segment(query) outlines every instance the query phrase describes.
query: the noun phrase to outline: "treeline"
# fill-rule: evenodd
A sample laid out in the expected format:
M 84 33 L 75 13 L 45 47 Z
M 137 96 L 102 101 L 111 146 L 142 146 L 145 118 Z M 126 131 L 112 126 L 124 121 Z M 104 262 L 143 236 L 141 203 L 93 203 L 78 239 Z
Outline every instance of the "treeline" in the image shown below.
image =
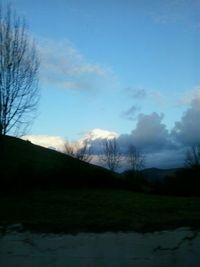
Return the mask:
M 153 180 L 155 179 L 147 179 L 141 172 L 137 172 L 127 171 L 123 173 L 125 179 L 129 185 L 129 187 L 132 190 L 137 192 L 148 193 L 163 195 L 186 196 L 200 196 L 200 168 L 184 168 L 177 170 L 173 175 L 162 177 L 164 178 Z
M 31 165 L 25 163 L 17 166 L 17 172 L 8 172 L 1 173 L 0 186 L 0 192 L 25 192 L 37 190 L 51 190 L 69 188 L 112 188 L 128 190 L 135 192 L 164 195 L 191 196 L 200 196 L 200 169 L 194 169 L 184 168 L 177 171 L 174 175 L 155 180 L 150 180 L 145 177 L 141 171 L 134 171 L 130 170 L 120 174 L 114 173 L 108 170 L 91 165 L 92 166 L 72 166 L 69 168 L 64 164 L 51 169 L 42 168 L 38 169 Z M 76 163 L 80 165 L 80 162 Z
M 166 174 L 163 178 L 163 176 L 158 179 L 153 178 L 149 179 L 145 176 L 143 171 L 145 164 L 145 155 L 134 146 L 130 144 L 128 147 L 125 158 L 127 163 L 128 163 L 129 169 L 122 174 L 124 181 L 125 186 L 131 190 L 139 192 L 158 194 L 165 195 L 171 195 L 196 196 L 200 196 L 200 144 L 195 144 L 188 149 L 185 153 L 185 159 L 182 168 L 176 170 L 177 171 L 170 175 Z M 108 163 L 111 161 L 113 163 L 117 162 L 118 166 L 121 159 L 119 156 L 119 152 L 120 150 L 117 145 L 115 139 L 107 140 L 104 145 L 105 149 L 104 156 L 107 167 L 109 167 Z M 116 155 L 118 156 L 116 161 Z
M 133 186 L 135 191 L 146 192 L 163 195 L 191 196 L 200 196 L 200 144 L 195 144 L 189 148 L 186 152 L 185 156 L 185 160 L 182 168 L 178 169 L 174 173 L 170 175 L 166 175 L 159 179 L 148 179 L 143 175 L 141 171 L 137 170 L 128 171 L 124 172 L 125 179 L 129 181 Z

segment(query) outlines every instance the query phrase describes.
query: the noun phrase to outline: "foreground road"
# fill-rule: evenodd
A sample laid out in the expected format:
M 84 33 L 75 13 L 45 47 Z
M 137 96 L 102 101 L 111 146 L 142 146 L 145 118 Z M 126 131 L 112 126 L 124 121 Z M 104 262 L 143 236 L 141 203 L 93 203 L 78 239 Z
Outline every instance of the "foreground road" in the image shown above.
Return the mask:
M 170 231 L 163 231 L 143 234 L 134 232 L 126 233 L 121 232 L 117 233 L 80 233 L 75 235 L 65 234 L 40 234 L 28 232 L 18 232 L 8 231 L 0 235 L 0 267 L 37 267 L 52 266 L 61 267 L 65 266 L 70 267 L 97 267 L 106 266 L 119 267 L 123 266 L 146 267 L 158 267 L 162 266 L 169 267 L 175 266 L 186 267 L 200 267 L 200 232 L 191 230 L 187 228 L 181 228 Z

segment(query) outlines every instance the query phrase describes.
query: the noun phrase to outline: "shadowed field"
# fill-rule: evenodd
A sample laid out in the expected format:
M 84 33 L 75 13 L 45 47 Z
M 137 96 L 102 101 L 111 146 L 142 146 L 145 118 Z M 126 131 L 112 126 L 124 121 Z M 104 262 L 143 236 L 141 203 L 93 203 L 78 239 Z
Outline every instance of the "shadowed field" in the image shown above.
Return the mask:
M 187 226 L 196 227 L 200 226 L 200 198 L 193 198 L 157 196 L 131 192 L 123 190 L 111 189 L 91 189 L 84 188 L 80 189 L 71 189 L 59 191 L 34 192 L 27 194 L 5 196 L 0 198 L 0 225 L 21 223 L 25 227 L 45 232 L 57 232 L 100 231 L 106 231 L 131 230 L 144 231 L 173 228 L 183 226 Z

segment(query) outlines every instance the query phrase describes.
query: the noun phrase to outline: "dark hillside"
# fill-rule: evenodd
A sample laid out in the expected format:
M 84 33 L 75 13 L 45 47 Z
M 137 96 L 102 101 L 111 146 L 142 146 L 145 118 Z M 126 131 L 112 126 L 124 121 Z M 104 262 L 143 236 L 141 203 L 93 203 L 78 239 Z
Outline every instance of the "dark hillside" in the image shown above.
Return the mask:
M 2 136 L 0 144 L 0 156 L 1 182 L 0 184 L 2 189 L 7 188 L 11 189 L 27 187 L 33 188 L 33 186 L 41 188 L 62 187 L 63 185 L 68 186 L 102 186 L 109 186 L 118 184 L 119 179 L 115 179 L 118 175 L 103 168 L 76 159 L 56 151 L 32 144 L 31 142 L 8 136 Z

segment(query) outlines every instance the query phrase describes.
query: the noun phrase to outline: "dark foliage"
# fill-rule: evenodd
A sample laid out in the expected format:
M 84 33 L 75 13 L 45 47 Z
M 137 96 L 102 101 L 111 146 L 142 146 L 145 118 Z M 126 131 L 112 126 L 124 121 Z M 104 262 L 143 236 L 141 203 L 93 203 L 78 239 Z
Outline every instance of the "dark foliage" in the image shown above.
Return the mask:
M 151 191 L 150 184 L 143 176 L 141 171 L 129 170 L 128 170 L 123 173 L 124 179 L 126 184 L 129 188 L 130 189 L 136 192 L 149 192 Z
M 165 191 L 170 194 L 176 195 L 193 196 L 200 196 L 200 169 L 192 169 L 184 168 L 186 169 L 182 169 L 176 172 L 176 175 L 173 177 L 167 177 L 165 180 Z

